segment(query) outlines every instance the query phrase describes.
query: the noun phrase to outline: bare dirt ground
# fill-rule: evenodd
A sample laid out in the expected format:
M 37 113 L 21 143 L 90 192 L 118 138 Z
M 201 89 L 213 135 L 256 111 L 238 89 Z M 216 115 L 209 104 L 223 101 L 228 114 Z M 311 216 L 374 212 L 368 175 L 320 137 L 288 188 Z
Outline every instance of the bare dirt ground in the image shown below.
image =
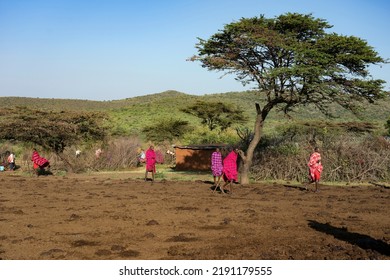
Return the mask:
M 390 259 L 390 189 L 373 186 L 338 186 L 322 185 L 319 193 L 308 192 L 298 186 L 278 184 L 254 184 L 247 186 L 234 185 L 234 194 L 226 195 L 212 191 L 210 179 L 179 181 L 171 178 L 159 179 L 154 182 L 144 182 L 141 174 L 122 173 L 121 175 L 102 174 L 32 177 L 16 173 L 2 172 L 0 176 L 0 259 L 7 260 L 63 259 L 70 260 L 130 259 L 151 260 L 191 260 L 195 259 L 206 260 L 257 259 L 278 260 L 297 259 L 301 260 L 344 259 Z

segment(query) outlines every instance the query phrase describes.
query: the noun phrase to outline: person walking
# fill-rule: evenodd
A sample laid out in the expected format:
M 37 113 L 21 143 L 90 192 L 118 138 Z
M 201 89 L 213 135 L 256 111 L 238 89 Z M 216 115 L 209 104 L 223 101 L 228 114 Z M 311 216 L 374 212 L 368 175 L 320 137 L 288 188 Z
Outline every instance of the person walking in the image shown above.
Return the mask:
M 217 147 L 215 151 L 212 153 L 211 158 L 211 168 L 213 176 L 214 182 L 214 187 L 213 192 L 215 192 L 219 186 L 222 174 L 223 174 L 223 166 L 222 155 L 219 148 Z
M 237 169 L 237 161 L 239 152 L 239 148 L 236 148 L 230 152 L 223 161 L 223 178 L 225 182 L 223 186 L 221 188 L 221 192 L 225 194 L 225 189 L 229 191 L 229 193 L 232 193 L 232 185 L 234 181 L 237 181 L 238 172 Z M 228 189 L 225 188 L 229 185 Z

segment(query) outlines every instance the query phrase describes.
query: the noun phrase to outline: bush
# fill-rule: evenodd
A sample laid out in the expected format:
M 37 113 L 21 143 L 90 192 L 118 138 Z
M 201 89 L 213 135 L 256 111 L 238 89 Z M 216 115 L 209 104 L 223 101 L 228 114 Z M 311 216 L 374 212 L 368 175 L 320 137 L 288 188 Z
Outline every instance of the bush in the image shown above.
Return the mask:
M 374 137 L 369 134 L 353 133 L 333 133 L 333 129 L 328 129 L 325 133 L 325 129 L 320 133 L 316 130 L 306 134 L 294 134 L 293 138 L 290 133 L 284 133 L 271 137 L 264 137 L 261 142 L 256 152 L 253 165 L 251 170 L 253 177 L 257 180 L 287 180 L 306 181 L 308 177 L 308 171 L 307 162 L 314 146 L 320 147 L 324 169 L 322 177 L 322 181 L 383 181 L 390 180 L 390 145 L 380 137 Z M 291 132 L 291 130 L 286 130 L 286 132 Z
M 385 127 L 388 131 L 387 130 L 387 135 L 390 136 L 390 118 L 389 118 L 386 123 L 385 126 Z
M 78 157 L 75 152 L 79 148 L 74 146 L 64 149 L 63 157 L 73 166 L 73 171 L 77 173 L 81 172 L 105 170 L 121 170 L 133 167 L 135 167 L 137 163 L 137 158 L 138 150 L 141 144 L 138 138 L 128 138 L 123 137 L 119 138 L 113 138 L 106 143 L 101 145 L 97 143 L 80 148 L 81 153 Z M 60 171 L 67 170 L 67 167 L 63 160 L 54 154 L 48 154 L 47 157 L 51 164 L 53 171 Z M 95 151 L 101 147 L 102 152 L 99 158 L 96 157 Z

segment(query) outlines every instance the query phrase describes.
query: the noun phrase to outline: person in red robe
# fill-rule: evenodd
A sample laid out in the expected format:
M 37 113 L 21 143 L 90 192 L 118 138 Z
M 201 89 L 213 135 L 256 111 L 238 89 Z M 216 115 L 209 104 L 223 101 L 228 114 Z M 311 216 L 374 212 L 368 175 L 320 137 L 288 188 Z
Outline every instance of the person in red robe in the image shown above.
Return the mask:
M 311 155 L 308 163 L 309 171 L 309 184 L 314 183 L 315 183 L 315 192 L 318 192 L 318 184 L 320 180 L 323 168 L 321 160 L 321 155 L 319 152 L 319 148 L 315 146 L 314 151 Z
M 228 192 L 232 194 L 232 183 L 237 180 L 238 173 L 237 168 L 237 162 L 239 151 L 238 147 L 234 149 L 234 150 L 229 153 L 223 161 L 223 178 L 225 182 L 225 184 L 220 188 L 222 193 L 225 193 L 225 189 L 230 191 Z M 229 186 L 228 190 L 226 187 Z
M 156 172 L 156 166 L 155 168 L 156 160 L 156 153 L 155 153 L 153 145 L 152 144 L 146 152 L 145 155 L 146 168 L 145 175 L 145 181 L 147 181 L 148 177 L 148 173 L 151 172 L 152 174 L 152 181 L 154 181 L 154 175 Z
M 31 160 L 33 161 L 33 168 L 37 176 L 39 176 L 40 173 L 44 172 L 44 170 L 45 168 L 50 166 L 50 165 L 49 161 L 45 158 L 41 157 L 35 148 L 34 147 Z

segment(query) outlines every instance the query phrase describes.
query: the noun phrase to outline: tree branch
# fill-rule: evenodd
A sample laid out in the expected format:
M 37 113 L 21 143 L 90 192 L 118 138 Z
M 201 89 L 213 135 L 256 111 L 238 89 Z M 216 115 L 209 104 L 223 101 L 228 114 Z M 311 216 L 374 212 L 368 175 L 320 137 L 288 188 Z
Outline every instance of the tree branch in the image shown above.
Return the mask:
M 257 113 L 259 116 L 261 113 L 261 111 L 260 104 L 256 102 L 255 104 Z

